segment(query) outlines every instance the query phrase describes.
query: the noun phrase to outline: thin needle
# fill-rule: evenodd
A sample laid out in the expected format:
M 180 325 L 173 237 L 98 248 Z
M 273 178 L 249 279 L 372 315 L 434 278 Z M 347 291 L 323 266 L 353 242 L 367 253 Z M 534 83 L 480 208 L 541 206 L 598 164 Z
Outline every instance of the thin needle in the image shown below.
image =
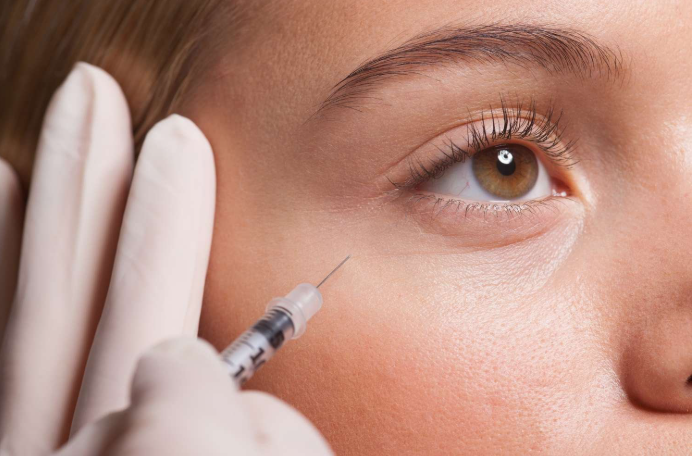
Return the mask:
M 351 257 L 351 255 L 349 255 L 331 272 L 318 284 L 316 288 L 318 288 L 328 280 L 337 270 L 343 266 L 343 264 L 347 262 Z

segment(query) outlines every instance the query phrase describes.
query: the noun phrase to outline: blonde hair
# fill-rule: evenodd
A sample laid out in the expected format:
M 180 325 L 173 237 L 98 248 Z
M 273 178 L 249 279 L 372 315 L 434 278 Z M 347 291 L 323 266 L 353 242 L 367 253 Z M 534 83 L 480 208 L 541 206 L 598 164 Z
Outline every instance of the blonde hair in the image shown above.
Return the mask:
M 105 69 L 121 84 L 130 105 L 136 146 L 140 145 L 147 130 L 156 122 L 171 113 L 186 93 L 192 80 L 206 67 L 202 57 L 210 55 L 200 49 L 208 35 L 211 21 L 220 14 L 230 0 L 14 0 L 0 4 L 0 155 L 14 167 L 24 185 L 28 185 L 43 117 L 51 96 L 77 61 L 84 61 Z

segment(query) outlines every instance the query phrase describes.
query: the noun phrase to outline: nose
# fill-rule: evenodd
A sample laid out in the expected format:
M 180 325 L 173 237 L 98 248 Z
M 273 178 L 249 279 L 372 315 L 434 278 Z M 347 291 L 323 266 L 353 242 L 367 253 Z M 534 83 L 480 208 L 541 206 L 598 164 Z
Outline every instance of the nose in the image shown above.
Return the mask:
M 624 353 L 624 387 L 632 402 L 646 409 L 662 412 L 677 413 L 692 413 L 692 311 L 680 311 L 674 307 L 648 315 L 645 323 L 630 335 L 630 343 Z
M 689 173 L 692 169 L 692 152 L 678 143 L 668 143 L 669 147 L 661 151 L 661 158 L 632 166 L 632 175 L 638 175 L 648 191 L 632 188 L 637 197 L 628 200 L 642 216 L 632 217 L 633 212 L 615 210 L 617 217 L 606 222 L 611 230 L 605 235 L 615 248 L 605 253 L 612 260 L 613 254 L 617 259 L 616 267 L 610 269 L 599 282 L 611 304 L 605 311 L 612 316 L 613 332 L 608 336 L 621 387 L 631 403 L 646 411 L 686 414 L 692 413 L 692 260 L 692 236 L 688 236 L 692 212 L 690 198 L 692 187 Z
M 648 182 L 655 182 L 659 191 L 645 193 L 634 205 L 652 216 L 631 220 L 617 219 L 621 230 L 612 231 L 620 261 L 608 276 L 609 283 L 601 282 L 609 291 L 609 297 L 617 302 L 617 336 L 611 340 L 618 347 L 614 354 L 622 387 L 631 403 L 647 411 L 687 414 L 692 413 L 692 263 L 689 256 L 692 251 L 692 236 L 688 236 L 692 210 L 688 195 L 692 194 L 692 183 L 683 171 L 692 169 L 678 160 L 660 160 L 665 164 L 649 167 L 652 173 L 647 175 L 645 170 L 639 170 Z M 626 259 L 622 256 L 623 248 L 627 253 Z

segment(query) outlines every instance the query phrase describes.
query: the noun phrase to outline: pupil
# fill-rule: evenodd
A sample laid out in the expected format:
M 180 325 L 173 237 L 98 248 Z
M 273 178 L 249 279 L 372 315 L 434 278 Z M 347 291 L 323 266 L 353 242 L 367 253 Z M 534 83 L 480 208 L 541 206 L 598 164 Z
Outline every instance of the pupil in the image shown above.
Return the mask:
M 512 153 L 507 150 L 499 150 L 497 158 L 497 168 L 500 173 L 505 176 L 509 176 L 513 174 L 516 170 L 516 163 L 512 154 Z

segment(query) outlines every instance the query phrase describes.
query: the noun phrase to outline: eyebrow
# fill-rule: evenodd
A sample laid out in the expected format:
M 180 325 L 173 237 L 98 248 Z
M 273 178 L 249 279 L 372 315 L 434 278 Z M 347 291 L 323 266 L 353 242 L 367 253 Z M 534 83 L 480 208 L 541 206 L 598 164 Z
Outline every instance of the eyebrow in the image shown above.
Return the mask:
M 619 48 L 612 48 L 597 42 L 586 33 L 571 29 L 529 25 L 495 25 L 470 27 L 445 27 L 413 37 L 402 45 L 364 63 L 337 84 L 315 114 L 320 114 L 333 107 L 342 107 L 358 110 L 357 102 L 369 98 L 368 94 L 388 80 L 398 77 L 421 74 L 421 70 L 450 63 L 467 62 L 471 64 L 486 64 L 497 63 L 516 64 L 524 68 L 537 67 L 551 74 L 568 73 L 583 78 L 603 78 L 608 81 L 622 80 L 624 72 L 623 55 Z

